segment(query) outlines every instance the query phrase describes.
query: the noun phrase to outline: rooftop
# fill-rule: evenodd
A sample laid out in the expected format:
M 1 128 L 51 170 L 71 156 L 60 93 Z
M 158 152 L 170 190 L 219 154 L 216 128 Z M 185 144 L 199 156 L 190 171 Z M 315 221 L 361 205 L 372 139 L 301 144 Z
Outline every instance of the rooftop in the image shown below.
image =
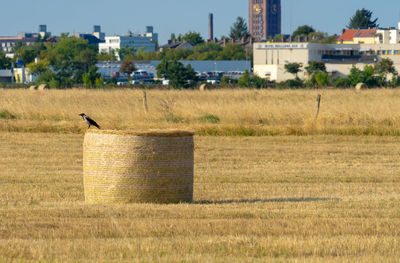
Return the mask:
M 338 39 L 338 41 L 351 41 L 355 38 L 368 38 L 375 37 L 377 30 L 378 29 L 374 28 L 372 29 L 345 29 L 343 33 Z

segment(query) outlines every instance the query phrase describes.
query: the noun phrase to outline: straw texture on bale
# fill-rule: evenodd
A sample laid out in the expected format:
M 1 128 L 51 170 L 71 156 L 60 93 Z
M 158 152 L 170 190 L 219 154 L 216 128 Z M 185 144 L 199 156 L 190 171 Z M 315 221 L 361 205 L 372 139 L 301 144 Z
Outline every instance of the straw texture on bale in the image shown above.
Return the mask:
M 39 85 L 37 89 L 40 90 L 45 90 L 49 88 L 50 87 L 46 84 L 43 84 Z
M 355 88 L 357 90 L 369 89 L 368 88 L 368 86 L 364 83 L 358 83 Z
M 99 130 L 89 130 L 85 135 L 83 151 L 83 165 L 85 200 L 89 203 L 127 203 L 131 202 L 138 203 L 169 203 L 192 202 L 193 196 L 194 150 L 193 133 L 185 131 L 121 131 Z

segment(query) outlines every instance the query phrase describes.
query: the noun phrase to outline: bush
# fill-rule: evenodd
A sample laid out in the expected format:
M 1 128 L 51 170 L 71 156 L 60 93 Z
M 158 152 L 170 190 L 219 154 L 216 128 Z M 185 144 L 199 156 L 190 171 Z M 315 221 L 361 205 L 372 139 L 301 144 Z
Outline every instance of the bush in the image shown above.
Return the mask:
M 320 71 L 318 72 L 316 72 L 315 75 L 314 74 L 316 84 L 320 87 L 327 87 L 325 86 L 329 85 L 330 81 L 329 75 L 326 72 Z
M 7 110 L 3 109 L 5 110 L 0 111 L 0 119 L 15 119 L 17 118 L 16 115 L 13 114 Z
M 103 77 L 99 77 L 101 78 L 96 78 L 95 83 L 95 87 L 98 88 L 104 88 L 104 81 Z
M 304 83 L 303 82 L 301 79 L 297 78 L 296 79 L 292 79 L 281 82 L 277 84 L 277 87 L 280 89 L 297 89 L 302 88 Z
M 267 81 L 264 79 L 258 76 L 255 76 L 250 79 L 251 83 L 251 84 L 253 87 L 259 89 L 268 87 L 267 86 Z
M 334 87 L 337 88 L 350 88 L 351 86 L 351 84 L 349 80 L 347 79 L 349 78 L 337 77 L 335 78 L 334 78 L 332 82 Z
M 249 87 L 250 83 L 250 75 L 248 70 L 246 69 L 244 73 L 240 79 L 239 78 L 238 85 L 241 87 L 246 88 L 244 87 Z
M 220 118 L 218 116 L 210 114 L 206 114 L 206 115 L 200 117 L 199 120 L 200 121 L 202 122 L 215 124 L 220 122 Z
M 170 112 L 171 113 L 167 113 L 165 117 L 166 121 L 172 123 L 179 123 L 183 122 L 184 119 L 181 117 L 177 116 Z

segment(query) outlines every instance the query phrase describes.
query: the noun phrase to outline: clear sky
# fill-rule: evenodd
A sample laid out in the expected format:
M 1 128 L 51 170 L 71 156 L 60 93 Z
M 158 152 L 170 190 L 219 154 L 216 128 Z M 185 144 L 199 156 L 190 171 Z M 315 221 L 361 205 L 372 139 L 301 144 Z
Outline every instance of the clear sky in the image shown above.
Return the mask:
M 216 38 L 229 34 L 230 27 L 239 15 L 248 20 L 248 0 L 110 0 L 8 0 L 1 1 L 0 18 L 0 36 L 13 36 L 20 32 L 38 32 L 38 24 L 47 24 L 48 30 L 57 35 L 63 32 L 91 32 L 93 25 L 98 24 L 102 26 L 102 31 L 108 35 L 125 33 L 129 30 L 135 33 L 144 33 L 146 25 L 153 25 L 155 30 L 159 35 L 160 44 L 164 44 L 169 37 L 171 33 L 185 33 L 190 30 L 200 32 L 205 39 L 208 35 L 208 13 L 214 13 L 214 30 Z M 340 33 L 356 10 L 364 7 L 373 11 L 375 17 L 379 18 L 380 25 L 384 27 L 396 26 L 400 18 L 400 0 L 282 0 L 282 27 L 283 33 L 290 33 L 300 25 L 308 24 L 319 30 L 331 34 Z

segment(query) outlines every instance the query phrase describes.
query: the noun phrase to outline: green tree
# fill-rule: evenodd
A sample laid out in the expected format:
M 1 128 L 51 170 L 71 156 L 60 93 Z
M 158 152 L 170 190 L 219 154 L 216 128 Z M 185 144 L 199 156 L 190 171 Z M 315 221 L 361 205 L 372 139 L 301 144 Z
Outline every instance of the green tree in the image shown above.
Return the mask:
M 176 41 L 177 40 L 176 37 L 175 33 L 171 33 L 170 38 L 171 41 Z
M 82 83 L 83 74 L 88 72 L 91 67 L 95 65 L 97 57 L 97 48 L 88 44 L 86 40 L 75 38 L 60 38 L 57 44 L 46 45 L 46 50 L 42 51 L 40 57 L 43 59 L 48 61 L 51 69 L 56 73 L 57 79 L 59 86 L 71 86 L 76 83 Z
M 102 77 L 101 76 L 97 71 L 97 69 L 95 66 L 91 66 L 88 72 L 83 74 L 82 78 L 85 88 L 92 88 L 96 86 L 96 80 Z
M 333 35 L 332 36 L 328 36 L 320 40 L 315 40 L 311 41 L 314 43 L 329 44 L 336 44 L 337 42 L 337 36 Z
M 327 34 L 323 32 L 319 31 L 314 31 L 316 32 L 312 32 L 308 34 L 308 36 L 311 42 L 318 42 L 324 40 L 327 36 Z
M 375 70 L 374 66 L 366 65 L 363 70 L 359 69 L 354 66 L 352 68 L 350 71 L 350 75 L 348 77 L 349 84 L 354 87 L 355 86 L 359 83 L 364 83 L 370 87 L 375 87 L 380 85 L 378 78 L 375 75 Z
M 241 87 L 249 87 L 250 85 L 250 75 L 248 70 L 246 69 L 244 73 L 240 79 L 239 78 L 238 85 Z
M 351 84 L 348 78 L 344 77 L 338 77 L 334 78 L 332 82 L 334 87 L 337 88 L 347 88 L 351 87 Z
M 14 57 L 23 61 L 24 64 L 26 65 L 33 62 L 40 54 L 42 51 L 46 49 L 45 45 L 42 43 L 33 43 L 35 44 L 27 45 L 26 44 L 16 45 L 13 49 L 14 53 Z
M 293 74 L 297 77 L 295 78 L 298 79 L 298 73 L 302 71 L 301 70 L 302 65 L 299 63 L 288 63 L 287 65 L 286 63 L 284 67 L 286 72 Z
M 104 81 L 103 77 L 100 77 L 96 79 L 95 82 L 95 87 L 98 88 L 104 88 Z
M 0 51 L 0 69 L 10 69 L 12 66 L 12 59 L 8 58 L 4 52 Z
M 128 55 L 135 55 L 136 50 L 134 46 L 128 47 L 130 46 L 124 46 L 126 47 L 122 47 L 118 50 L 118 54 L 120 58 L 120 60 L 124 60 L 124 58 Z
M 304 26 L 300 26 L 293 32 L 292 36 L 294 40 L 295 39 L 298 37 L 309 37 L 310 33 L 316 32 L 314 31 L 316 30 L 312 27 L 307 25 L 302 25 Z
M 33 62 L 27 65 L 27 67 L 30 71 L 32 75 L 37 76 L 38 76 L 47 71 L 48 69 L 49 71 L 50 62 L 46 59 L 42 59 L 44 60 L 40 60 L 36 63 L 37 62 Z
M 316 83 L 319 87 L 324 87 L 328 85 L 329 85 L 330 81 L 329 74 L 323 71 L 318 71 L 320 72 L 316 72 L 314 76 Z
M 177 89 L 182 88 L 188 88 L 196 79 L 196 75 L 194 70 L 189 64 L 184 68 L 183 64 L 176 60 L 170 61 L 163 59 L 160 63 L 156 68 L 158 77 L 163 77 L 170 80 L 170 86 Z
M 237 40 L 244 38 L 246 39 L 249 38 L 250 34 L 249 33 L 247 24 L 244 18 L 242 17 L 238 17 L 236 21 L 233 25 L 230 30 L 230 35 L 229 35 L 231 39 L 239 39 Z
M 220 54 L 221 56 L 221 53 L 224 48 L 221 46 L 217 44 L 213 43 L 209 42 L 211 43 L 203 43 L 194 47 L 192 50 L 193 53 L 188 57 L 187 58 L 187 59 L 192 60 L 217 60 L 221 59 Z
M 262 78 L 258 76 L 253 76 L 250 80 L 252 86 L 258 89 L 265 88 L 267 87 L 267 80 Z
M 273 41 L 276 42 L 284 42 L 284 40 L 285 36 L 281 34 L 277 34 L 273 37 Z
M 103 53 L 97 54 L 97 60 L 100 61 L 117 61 L 117 56 L 116 58 L 115 51 L 113 50 L 109 53 Z
M 375 67 L 376 72 L 381 76 L 382 80 L 383 83 L 387 82 L 388 76 L 390 73 L 392 76 L 392 78 L 398 75 L 398 73 L 395 68 L 392 60 L 388 58 L 385 58 L 381 60 Z
M 53 71 L 49 69 L 47 69 L 39 75 L 38 76 L 36 79 L 36 83 L 39 84 L 48 84 L 52 83 L 52 88 L 59 88 L 60 86 L 60 81 L 56 73 Z
M 358 10 L 357 10 L 355 14 L 350 18 L 350 21 L 346 28 L 353 29 L 363 29 L 374 28 L 379 27 L 379 24 L 377 24 L 378 18 L 374 19 L 372 19 L 372 15 L 373 15 L 372 11 L 362 8 L 364 9 Z
M 317 72 L 326 72 L 326 66 L 324 62 L 316 61 L 310 61 L 307 67 L 305 67 L 306 72 L 310 74 L 313 74 Z
M 188 31 L 182 38 L 182 40 L 184 40 L 194 45 L 198 45 L 199 44 L 204 43 L 204 39 L 202 38 L 200 33 L 192 31 Z
M 246 58 L 246 53 L 245 48 L 237 44 L 229 43 L 231 44 L 227 44 L 222 51 L 221 55 L 221 59 L 226 60 L 245 60 Z
M 128 59 L 124 60 L 123 61 L 120 68 L 120 72 L 125 74 L 126 75 L 127 75 L 129 82 L 131 79 L 131 74 L 135 71 L 137 70 L 135 64 L 132 60 L 126 60 Z

